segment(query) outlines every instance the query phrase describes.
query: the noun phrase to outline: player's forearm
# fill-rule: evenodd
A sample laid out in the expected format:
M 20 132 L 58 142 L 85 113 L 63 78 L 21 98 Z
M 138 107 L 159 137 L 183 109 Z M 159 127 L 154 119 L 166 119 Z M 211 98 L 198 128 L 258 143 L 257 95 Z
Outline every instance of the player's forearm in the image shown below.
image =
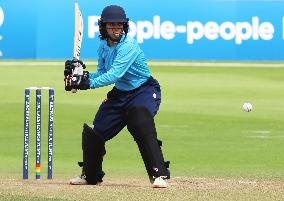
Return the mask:
M 92 89 L 101 87 L 113 84 L 117 81 L 118 78 L 119 80 L 119 77 L 115 74 L 107 72 L 108 73 L 101 74 L 100 76 L 96 77 L 89 77 L 90 88 L 92 88 Z
M 100 71 L 96 71 L 98 72 L 91 72 L 89 73 L 89 77 L 90 79 L 94 79 L 98 77 L 104 73 Z

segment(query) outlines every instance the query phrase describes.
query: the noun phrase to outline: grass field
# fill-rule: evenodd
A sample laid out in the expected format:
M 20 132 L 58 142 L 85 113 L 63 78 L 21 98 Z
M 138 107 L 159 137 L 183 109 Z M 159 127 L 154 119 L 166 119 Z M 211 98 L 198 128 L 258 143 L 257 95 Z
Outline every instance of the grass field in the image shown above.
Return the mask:
M 0 67 L 2 74 L 0 82 L 0 123 L 0 155 L 1 159 L 0 174 L 0 200 L 162 200 L 284 200 L 284 78 L 284 68 L 254 67 L 233 67 L 229 68 L 217 66 L 213 67 L 179 66 L 152 66 L 151 70 L 162 86 L 162 103 L 158 114 L 155 119 L 157 127 L 159 138 L 163 140 L 163 147 L 165 159 L 170 160 L 172 177 L 169 188 L 161 190 L 152 189 L 147 179 L 146 173 L 136 145 L 127 130 L 123 130 L 117 137 L 107 143 L 107 154 L 104 161 L 105 181 L 101 186 L 95 186 L 73 187 L 68 185 L 68 180 L 79 174 L 80 170 L 76 163 L 81 160 L 81 136 L 82 126 L 84 122 L 91 124 L 98 107 L 105 97 L 106 92 L 112 87 L 108 87 L 71 94 L 64 91 L 63 74 L 63 65 L 19 65 L 0 62 Z M 30 176 L 30 181 L 22 182 L 23 120 L 24 89 L 28 86 L 51 86 L 55 88 L 55 109 L 54 180 L 46 181 L 47 135 L 47 94 L 43 94 L 43 110 L 42 173 L 43 180 L 38 182 L 34 181 L 35 173 L 35 132 L 34 112 L 31 113 Z M 242 111 L 242 104 L 248 101 L 253 104 L 253 112 L 247 113 Z M 31 96 L 31 111 L 35 111 L 35 97 Z M 95 65 L 91 65 L 86 68 L 90 71 L 95 71 Z

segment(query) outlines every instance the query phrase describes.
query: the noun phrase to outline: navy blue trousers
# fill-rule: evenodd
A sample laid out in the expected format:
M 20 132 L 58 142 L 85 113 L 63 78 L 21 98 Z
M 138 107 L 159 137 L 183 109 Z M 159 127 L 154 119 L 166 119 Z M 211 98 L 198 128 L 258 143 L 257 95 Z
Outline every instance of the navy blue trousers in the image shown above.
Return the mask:
M 114 87 L 107 95 L 107 99 L 101 104 L 93 122 L 95 131 L 101 136 L 104 141 L 110 140 L 120 132 L 126 125 L 126 121 L 125 116 L 126 112 L 130 107 L 135 106 L 142 106 L 148 109 L 153 117 L 155 116 L 159 108 L 161 101 L 161 92 L 159 83 L 153 78 L 151 76 L 146 82 L 136 89 L 129 91 L 121 91 Z

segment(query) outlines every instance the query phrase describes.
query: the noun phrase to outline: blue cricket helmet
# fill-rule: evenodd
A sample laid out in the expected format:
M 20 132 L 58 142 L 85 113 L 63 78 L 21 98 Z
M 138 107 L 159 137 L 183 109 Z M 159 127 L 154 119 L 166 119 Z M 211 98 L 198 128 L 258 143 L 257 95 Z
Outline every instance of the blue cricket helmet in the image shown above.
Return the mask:
M 101 22 L 128 22 L 129 20 L 126 16 L 124 9 L 122 7 L 115 5 L 111 5 L 106 7 L 105 7 L 102 12 L 101 17 Z
M 125 35 L 127 35 L 129 27 L 129 18 L 126 17 L 126 14 L 123 8 L 117 5 L 111 5 L 104 8 L 101 14 L 101 18 L 98 21 L 100 35 L 99 36 L 101 40 L 105 40 L 105 39 L 109 38 L 109 37 L 106 30 L 106 23 L 111 22 L 122 22 L 123 24 L 123 31 Z

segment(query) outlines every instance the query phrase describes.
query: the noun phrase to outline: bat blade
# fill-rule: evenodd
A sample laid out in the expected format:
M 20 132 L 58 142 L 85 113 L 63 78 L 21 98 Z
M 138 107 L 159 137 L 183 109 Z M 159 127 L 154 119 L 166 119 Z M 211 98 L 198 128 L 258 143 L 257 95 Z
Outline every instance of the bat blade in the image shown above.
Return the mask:
M 74 40 L 74 44 L 73 57 L 77 59 L 81 58 L 80 57 L 80 52 L 82 43 L 83 35 L 83 27 L 84 29 L 83 22 L 83 17 L 81 12 L 79 8 L 79 6 L 77 2 L 75 2 L 75 25 Z
M 83 21 L 83 17 L 78 4 L 79 3 L 75 2 L 75 22 L 74 39 L 74 43 L 73 58 L 79 60 L 80 56 L 80 52 L 82 43 L 83 35 L 83 27 L 84 29 Z M 79 75 L 78 69 L 75 68 L 73 74 L 77 74 Z M 77 89 L 71 89 L 72 93 L 76 93 L 77 91 Z M 82 74 L 81 72 L 80 75 Z

